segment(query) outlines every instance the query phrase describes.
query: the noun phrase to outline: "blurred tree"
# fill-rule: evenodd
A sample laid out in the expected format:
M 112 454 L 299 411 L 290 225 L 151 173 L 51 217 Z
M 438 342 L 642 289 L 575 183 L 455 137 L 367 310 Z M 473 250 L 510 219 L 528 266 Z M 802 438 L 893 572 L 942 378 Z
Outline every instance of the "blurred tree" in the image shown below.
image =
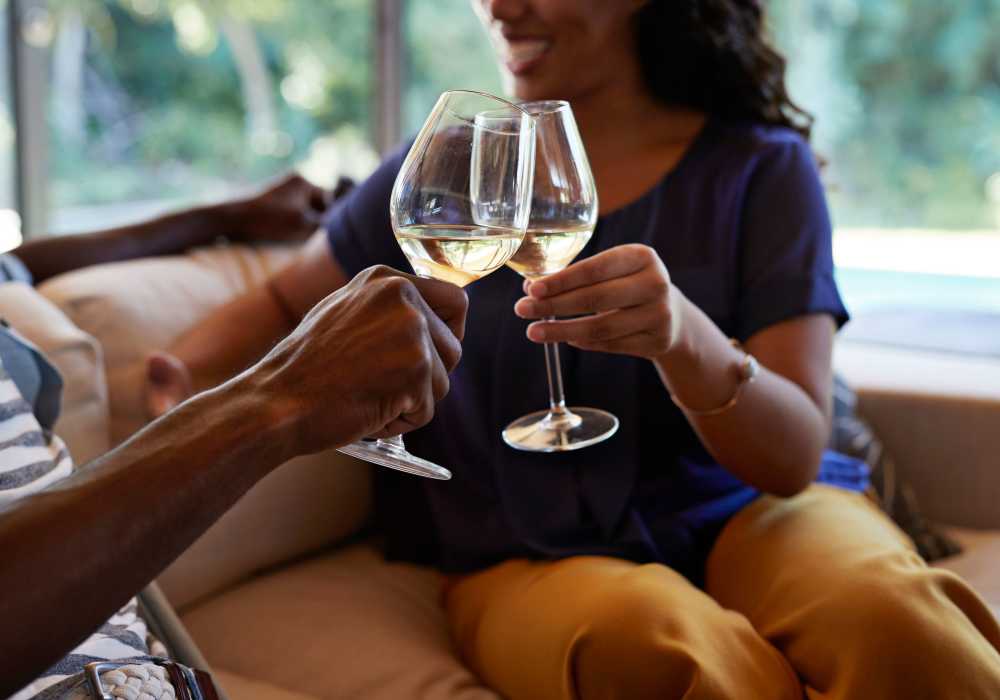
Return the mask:
M 989 227 L 994 223 L 985 184 L 1000 168 L 1000 0 L 776 0 L 771 4 L 777 40 L 788 51 L 793 92 L 817 115 L 817 146 L 830 161 L 831 198 L 839 225 L 962 228 Z
M 470 0 L 409 0 L 405 5 L 406 70 L 404 75 L 403 120 L 405 131 L 413 133 L 417 131 L 439 95 L 443 90 L 459 88 L 476 89 L 502 95 L 500 78 L 486 34 L 471 8 Z
M 309 157 L 314 143 L 322 136 L 337 132 L 353 143 L 367 139 L 369 105 L 371 9 L 367 0 L 154 0 L 48 0 L 58 28 L 52 56 L 52 113 L 54 200 L 57 206 L 176 196 L 189 198 L 205 192 L 258 180 Z

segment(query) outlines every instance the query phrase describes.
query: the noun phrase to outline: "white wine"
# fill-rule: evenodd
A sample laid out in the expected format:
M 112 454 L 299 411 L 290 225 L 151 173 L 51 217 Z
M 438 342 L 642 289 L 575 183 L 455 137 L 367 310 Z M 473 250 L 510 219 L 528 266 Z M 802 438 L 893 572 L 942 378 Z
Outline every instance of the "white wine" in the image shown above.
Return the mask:
M 554 273 L 567 267 L 584 247 L 592 235 L 593 225 L 574 223 L 565 225 L 550 225 L 546 228 L 528 229 L 522 244 L 513 257 L 508 261 L 507 265 L 526 278 L 532 279 Z
M 461 287 L 489 274 L 504 265 L 518 249 L 523 239 L 520 229 L 494 227 L 434 225 L 416 225 L 399 228 L 395 233 L 398 243 L 418 275 L 449 282 Z

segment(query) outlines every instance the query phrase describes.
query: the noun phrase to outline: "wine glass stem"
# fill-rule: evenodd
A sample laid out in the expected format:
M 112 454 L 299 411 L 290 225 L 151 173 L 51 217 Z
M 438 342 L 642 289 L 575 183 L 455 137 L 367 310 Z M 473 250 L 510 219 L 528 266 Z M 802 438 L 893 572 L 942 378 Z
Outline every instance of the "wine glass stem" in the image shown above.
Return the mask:
M 405 446 L 401 435 L 397 435 L 387 438 L 381 438 L 377 441 L 386 444 L 387 444 L 400 450 L 405 452 Z
M 547 373 L 550 396 L 550 412 L 554 418 L 567 413 L 558 347 L 558 343 L 546 343 L 544 347 Z M 549 322 L 555 318 L 549 318 Z

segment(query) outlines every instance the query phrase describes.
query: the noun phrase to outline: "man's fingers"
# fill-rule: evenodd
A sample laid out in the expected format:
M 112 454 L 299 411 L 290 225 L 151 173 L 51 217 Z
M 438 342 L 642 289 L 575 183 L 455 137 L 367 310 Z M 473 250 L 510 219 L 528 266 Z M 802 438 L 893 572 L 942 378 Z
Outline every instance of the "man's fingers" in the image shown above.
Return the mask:
M 436 403 L 446 396 L 450 388 L 449 369 L 446 365 L 445 360 L 438 351 L 433 354 L 430 382 L 431 392 L 433 400 Z M 461 353 L 461 347 L 459 344 L 459 358 Z M 457 358 L 454 363 L 457 364 Z
M 429 307 L 448 327 L 453 335 L 459 340 L 464 339 L 466 316 L 468 308 L 468 297 L 462 289 L 452 284 L 431 279 L 408 276 L 414 284 Z
M 432 420 L 435 411 L 436 403 L 432 382 L 428 377 L 428 381 L 421 382 L 417 385 L 406 409 L 373 437 L 384 438 L 403 434 L 424 426 Z M 446 372 L 444 378 L 447 383 Z
M 515 312 L 520 318 L 532 319 L 597 313 L 635 306 L 647 301 L 653 293 L 647 286 L 637 283 L 635 275 L 620 277 L 586 287 L 582 287 L 553 296 L 538 298 L 527 296 L 519 300 L 514 307 Z
M 458 336 L 450 325 L 445 323 L 440 316 L 438 311 L 432 308 L 425 298 L 418 291 L 414 303 L 425 316 L 427 323 L 427 328 L 437 356 L 442 363 L 446 373 L 451 371 L 459 362 L 462 352 L 462 347 Z M 464 330 L 464 311 L 460 320 L 461 326 L 460 332 Z
M 538 299 L 550 297 L 583 287 L 636 273 L 653 262 L 656 255 L 655 251 L 647 246 L 636 244 L 630 244 L 616 247 L 572 264 L 563 270 L 533 282 L 528 291 L 531 296 Z

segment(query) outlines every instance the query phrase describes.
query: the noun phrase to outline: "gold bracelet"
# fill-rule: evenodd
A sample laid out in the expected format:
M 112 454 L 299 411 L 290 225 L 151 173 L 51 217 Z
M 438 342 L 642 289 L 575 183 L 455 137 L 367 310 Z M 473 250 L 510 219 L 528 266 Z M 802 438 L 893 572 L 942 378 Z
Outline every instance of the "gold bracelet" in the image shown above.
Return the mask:
M 694 416 L 702 417 L 719 415 L 729 410 L 737 404 L 748 384 L 754 381 L 760 370 L 760 366 L 755 357 L 744 351 L 743 357 L 738 366 L 739 377 L 740 381 L 733 395 L 726 403 L 719 407 L 706 410 L 697 410 L 687 407 L 670 393 L 670 399 L 684 412 Z M 733 346 L 742 350 L 738 342 L 733 340 Z

